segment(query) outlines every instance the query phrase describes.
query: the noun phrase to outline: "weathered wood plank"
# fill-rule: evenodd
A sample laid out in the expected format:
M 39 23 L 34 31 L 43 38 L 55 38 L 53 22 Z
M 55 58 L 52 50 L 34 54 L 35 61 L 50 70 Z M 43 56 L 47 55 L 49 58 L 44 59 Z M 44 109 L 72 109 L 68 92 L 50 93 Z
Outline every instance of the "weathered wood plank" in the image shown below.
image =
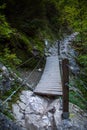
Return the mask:
M 55 90 L 61 90 L 62 92 L 62 88 L 52 87 L 45 88 L 47 87 L 43 88 L 45 87 L 41 88 L 43 87 L 40 88 L 36 90 L 49 90 L 49 89 L 53 90 L 57 89 Z
M 39 92 L 35 92 L 36 94 L 45 95 L 52 96 L 50 95 L 55 96 L 62 96 L 62 92 L 46 92 L 48 91 L 41 92 L 37 91 Z
M 44 86 L 40 87 L 40 86 L 35 89 L 41 88 L 45 89 L 43 88 L 47 89 L 46 88 L 48 89 L 49 88 L 56 88 L 56 89 L 60 88 L 63 89 L 61 87 L 56 85 L 55 87 L 55 85 L 51 86 L 52 85 L 46 85 L 48 86 Z

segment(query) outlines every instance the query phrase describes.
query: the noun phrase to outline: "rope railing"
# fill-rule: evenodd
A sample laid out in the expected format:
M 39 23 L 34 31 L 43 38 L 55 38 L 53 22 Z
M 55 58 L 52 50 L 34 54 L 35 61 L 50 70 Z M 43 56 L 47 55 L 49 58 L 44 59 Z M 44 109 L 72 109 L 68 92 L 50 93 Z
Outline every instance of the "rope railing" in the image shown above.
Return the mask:
M 32 71 L 27 78 L 26 80 L 26 78 L 23 80 L 22 85 L 19 86 L 16 90 L 11 93 L 11 95 L 10 95 L 6 98 L 7 99 L 3 101 L 1 105 L 1 106 L 5 104 L 8 100 L 10 100 L 15 93 L 25 84 L 25 81 L 26 83 L 28 79 L 29 81 L 29 79 L 36 69 L 40 64 L 42 60 L 42 57 L 38 62 L 37 64 Z

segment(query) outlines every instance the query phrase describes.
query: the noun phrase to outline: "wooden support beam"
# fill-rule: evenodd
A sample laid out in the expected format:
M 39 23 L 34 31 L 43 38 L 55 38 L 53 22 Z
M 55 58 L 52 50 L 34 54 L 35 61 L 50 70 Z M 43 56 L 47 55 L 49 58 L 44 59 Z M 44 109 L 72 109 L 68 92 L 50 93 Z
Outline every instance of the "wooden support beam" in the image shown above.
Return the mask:
M 63 116 L 62 114 L 63 119 L 68 119 L 69 117 L 69 85 L 68 87 L 69 81 L 69 70 L 68 66 L 69 64 L 69 60 L 68 59 L 64 59 L 62 62 L 62 79 L 63 93 Z

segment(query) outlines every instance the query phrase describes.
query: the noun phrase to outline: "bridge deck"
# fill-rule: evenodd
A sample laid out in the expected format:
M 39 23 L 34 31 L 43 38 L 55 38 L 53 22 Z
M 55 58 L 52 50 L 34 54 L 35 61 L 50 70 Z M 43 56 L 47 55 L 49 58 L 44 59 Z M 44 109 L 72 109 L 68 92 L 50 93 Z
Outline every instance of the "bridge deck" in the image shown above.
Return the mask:
M 42 76 L 40 81 L 36 87 L 34 91 L 34 93 L 42 95 L 48 95 L 56 96 L 60 95 L 58 96 L 62 95 L 62 86 L 60 72 L 59 67 L 59 63 L 58 56 L 49 56 L 51 57 L 47 57 L 45 68 Z

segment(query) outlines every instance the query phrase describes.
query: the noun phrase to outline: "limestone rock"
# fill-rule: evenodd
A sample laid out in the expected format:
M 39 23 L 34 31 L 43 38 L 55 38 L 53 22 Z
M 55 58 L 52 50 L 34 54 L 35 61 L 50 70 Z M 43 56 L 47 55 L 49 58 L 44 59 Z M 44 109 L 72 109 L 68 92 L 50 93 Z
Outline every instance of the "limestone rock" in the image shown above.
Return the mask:
M 22 91 L 21 95 L 20 96 L 20 101 L 17 101 L 17 104 L 14 104 L 13 107 L 13 112 L 15 117 L 17 121 L 17 124 L 19 121 L 20 126 L 22 126 L 28 130 L 87 130 L 87 114 L 83 112 L 80 108 L 70 103 L 69 107 L 70 109 L 70 118 L 66 120 L 63 120 L 62 117 L 62 109 L 59 109 L 63 106 L 61 106 L 62 102 L 60 99 L 57 99 L 53 101 L 46 99 L 48 98 L 43 98 L 39 96 L 35 95 L 30 91 Z
M 1 113 L 0 114 L 0 130 L 25 130 L 27 129 L 23 129 L 22 127 L 18 127 L 20 126 L 18 125 L 9 119 Z

